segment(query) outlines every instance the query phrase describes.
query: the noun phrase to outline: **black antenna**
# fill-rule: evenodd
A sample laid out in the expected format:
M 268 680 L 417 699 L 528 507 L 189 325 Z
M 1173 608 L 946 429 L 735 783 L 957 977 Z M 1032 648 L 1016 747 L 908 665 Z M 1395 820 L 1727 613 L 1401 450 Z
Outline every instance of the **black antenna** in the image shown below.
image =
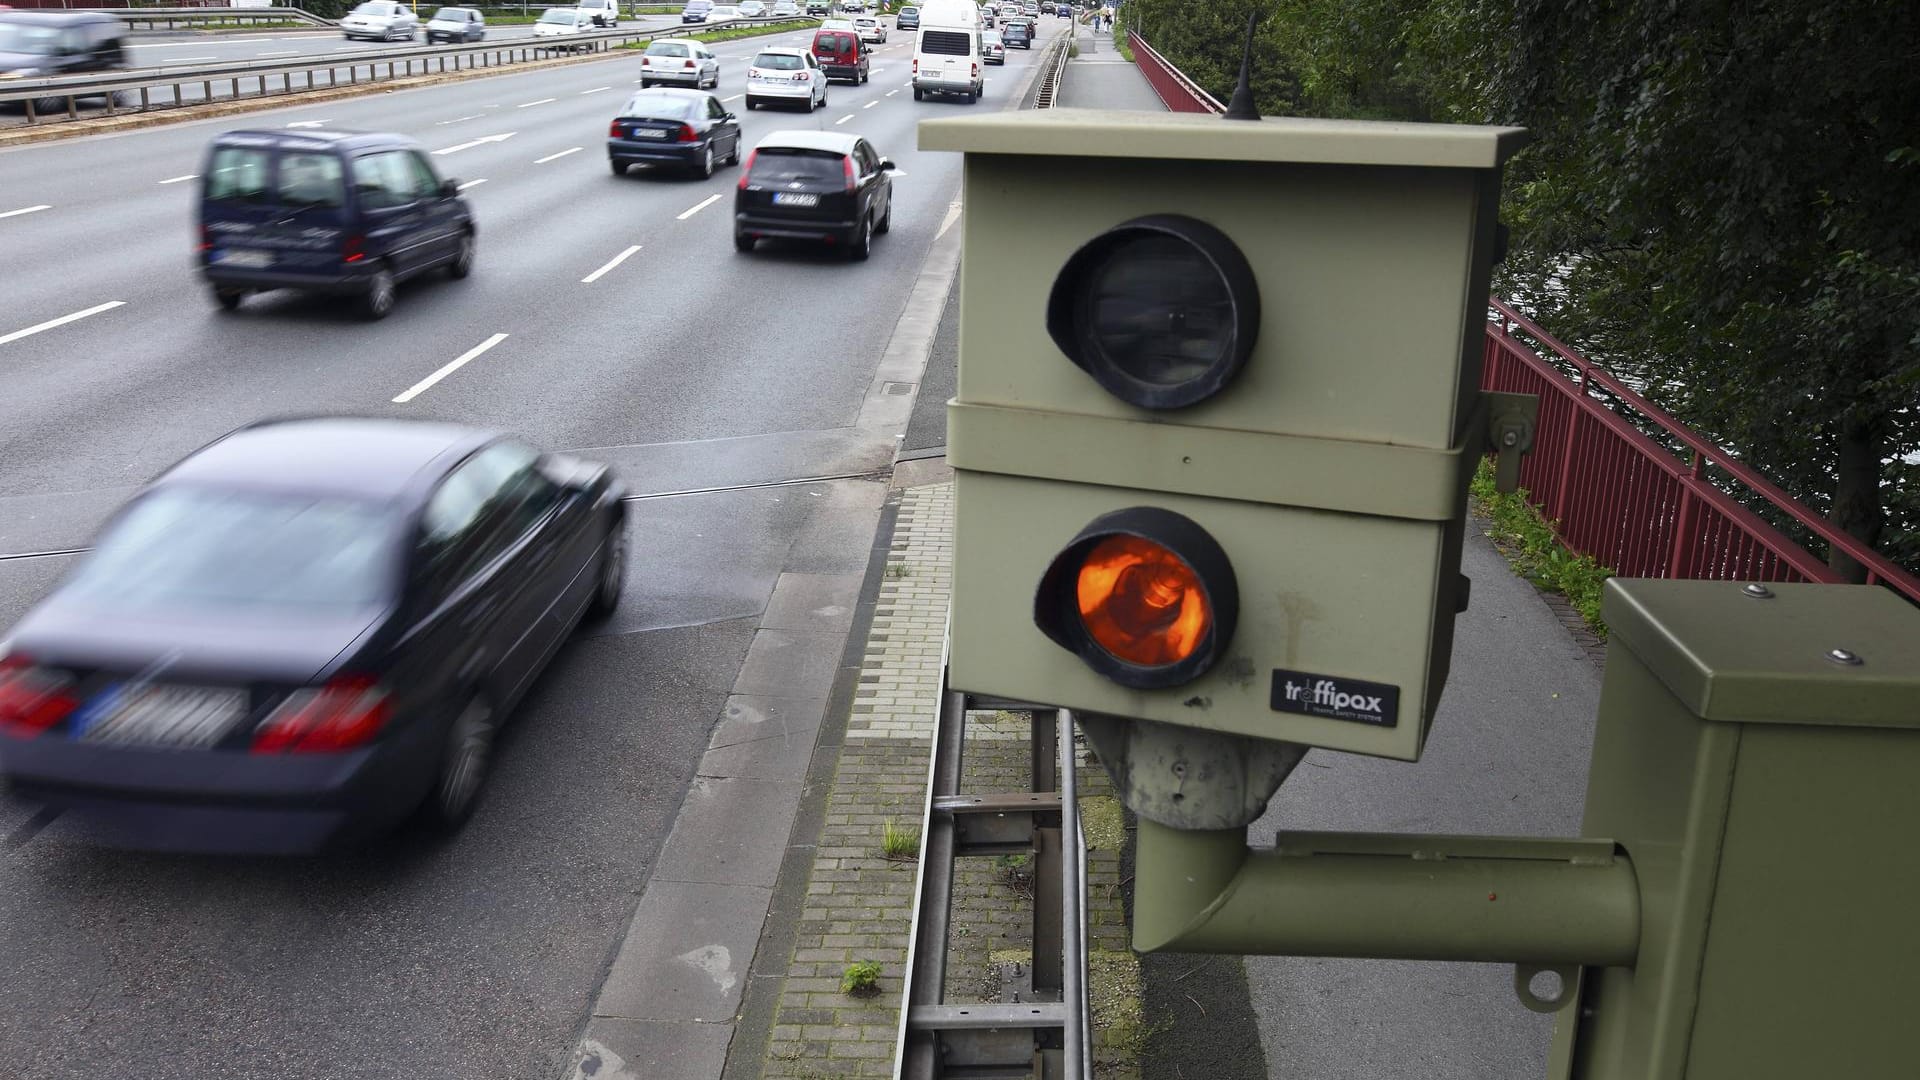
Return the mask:
M 1237 85 L 1223 118 L 1230 120 L 1244 120 L 1257 121 L 1261 119 L 1250 85 L 1253 52 L 1258 13 L 1257 8 L 1249 13 L 1247 37 Z

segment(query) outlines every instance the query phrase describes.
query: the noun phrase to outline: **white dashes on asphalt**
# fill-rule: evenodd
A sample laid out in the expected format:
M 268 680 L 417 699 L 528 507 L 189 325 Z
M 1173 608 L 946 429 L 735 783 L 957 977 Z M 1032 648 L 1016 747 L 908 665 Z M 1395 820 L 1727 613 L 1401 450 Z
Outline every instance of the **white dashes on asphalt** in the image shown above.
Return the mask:
M 553 102 L 557 100 L 556 98 L 546 98 L 517 105 L 516 108 L 525 108 Z
M 463 191 L 473 187 L 488 182 L 486 177 L 477 179 L 466 181 L 457 185 L 457 190 Z
M 9 218 L 33 213 L 51 208 L 51 204 L 42 204 L 3 212 L 0 212 L 0 218 Z
M 157 183 L 163 185 L 169 185 L 192 180 L 198 178 L 198 174 L 187 174 L 162 180 Z
M 567 156 L 581 151 L 583 147 L 574 147 L 541 158 L 535 159 L 534 164 L 544 164 Z
M 590 284 L 596 281 L 642 249 L 640 245 L 632 245 L 605 264 L 582 279 L 581 283 Z
M 677 216 L 677 220 L 686 220 L 708 206 L 719 200 L 722 196 L 717 193 L 710 196 Z
M 116 300 L 53 319 L 48 321 L 0 336 L 0 346 L 85 318 L 123 306 L 126 302 Z
M 495 334 L 485 341 L 436 371 L 402 393 L 391 399 L 393 403 L 407 403 L 471 361 L 491 349 L 509 336 L 506 332 Z

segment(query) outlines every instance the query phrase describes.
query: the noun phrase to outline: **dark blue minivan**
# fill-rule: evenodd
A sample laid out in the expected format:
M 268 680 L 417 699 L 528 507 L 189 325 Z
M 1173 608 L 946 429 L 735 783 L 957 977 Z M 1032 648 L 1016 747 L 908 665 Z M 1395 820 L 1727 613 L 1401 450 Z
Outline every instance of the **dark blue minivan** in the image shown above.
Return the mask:
M 457 279 L 470 274 L 475 250 L 475 223 L 455 181 L 440 178 L 418 142 L 397 134 L 265 131 L 230 131 L 213 141 L 202 175 L 197 259 L 222 309 L 235 310 L 248 292 L 285 288 L 358 297 L 363 313 L 377 320 L 391 311 L 397 282 L 443 266 Z

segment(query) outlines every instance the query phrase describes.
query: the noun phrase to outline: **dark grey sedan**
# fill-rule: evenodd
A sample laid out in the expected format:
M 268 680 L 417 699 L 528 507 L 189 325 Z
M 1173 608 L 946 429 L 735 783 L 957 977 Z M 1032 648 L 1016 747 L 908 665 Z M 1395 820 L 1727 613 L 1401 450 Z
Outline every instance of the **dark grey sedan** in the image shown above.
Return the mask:
M 426 40 L 430 44 L 442 42 L 461 43 L 480 41 L 485 38 L 486 26 L 483 13 L 479 9 L 460 7 L 444 7 L 437 10 L 425 27 Z
M 726 109 L 714 95 L 698 90 L 655 88 L 636 91 L 610 125 L 607 148 L 613 175 L 624 175 L 633 164 L 666 165 L 688 170 L 704 178 L 712 176 L 716 163 L 739 164 L 741 156 L 741 134 L 736 115 Z
M 581 618 L 611 613 L 621 592 L 625 564 L 623 490 L 603 467 L 538 451 L 511 439 L 449 425 L 373 419 L 325 418 L 267 422 L 241 429 L 182 460 L 123 506 L 71 574 L 9 631 L 0 647 L 0 786 L 31 802 L 63 810 L 108 843 L 173 850 L 303 852 L 382 831 L 413 815 L 442 829 L 458 828 L 474 810 L 502 723 Z

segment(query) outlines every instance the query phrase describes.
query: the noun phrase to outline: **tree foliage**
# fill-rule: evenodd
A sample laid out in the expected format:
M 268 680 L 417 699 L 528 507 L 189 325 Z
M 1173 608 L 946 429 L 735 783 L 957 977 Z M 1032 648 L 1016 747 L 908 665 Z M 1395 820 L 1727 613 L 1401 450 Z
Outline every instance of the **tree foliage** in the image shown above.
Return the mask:
M 1508 167 L 1504 213 L 1515 240 L 1499 284 L 1566 340 L 1647 387 L 1649 396 L 1849 531 L 1911 567 L 1920 565 L 1920 468 L 1901 459 L 1920 455 L 1920 6 L 1908 0 L 1867 0 L 1843 6 L 1806 0 L 1625 0 L 1573 4 L 1562 0 L 1260 0 L 1265 16 L 1256 41 L 1256 95 L 1265 113 L 1522 124 L 1537 140 Z M 1247 9 L 1154 0 L 1127 0 L 1126 10 L 1149 42 L 1223 99 L 1232 89 Z

